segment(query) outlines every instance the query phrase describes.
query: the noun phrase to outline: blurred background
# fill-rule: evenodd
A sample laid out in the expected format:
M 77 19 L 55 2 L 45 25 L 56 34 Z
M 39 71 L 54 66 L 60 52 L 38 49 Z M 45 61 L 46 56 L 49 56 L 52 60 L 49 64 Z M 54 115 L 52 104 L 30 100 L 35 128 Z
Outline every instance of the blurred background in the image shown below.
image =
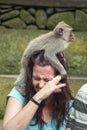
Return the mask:
M 70 87 L 74 96 L 80 87 L 85 83 L 87 83 L 87 1 L 83 0 L 75 0 L 77 1 L 71 0 L 54 0 L 47 0 L 49 1 L 44 0 L 38 1 L 40 0 L 23 0 L 19 1 L 15 0 L 12 1 L 8 0 L 9 1 L 4 0 L 0 0 L 0 100 L 1 98 L 0 105 L 0 117 L 1 121 L 0 122 L 2 122 L 3 117 L 5 108 L 5 104 L 6 96 L 14 85 L 14 82 L 16 78 L 20 71 L 20 63 L 23 52 L 30 40 L 44 33 L 46 33 L 50 31 L 55 27 L 58 22 L 63 21 L 72 26 L 74 29 L 75 36 L 76 38 L 74 42 L 70 44 L 69 48 L 64 51 L 65 56 L 67 60 L 69 68 L 69 79 Z

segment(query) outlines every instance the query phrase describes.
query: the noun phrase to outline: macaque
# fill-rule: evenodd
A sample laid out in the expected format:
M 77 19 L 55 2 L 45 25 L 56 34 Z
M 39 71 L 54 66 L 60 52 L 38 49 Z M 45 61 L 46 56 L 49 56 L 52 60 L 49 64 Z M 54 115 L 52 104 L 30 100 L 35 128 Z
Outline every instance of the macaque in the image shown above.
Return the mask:
M 59 22 L 57 26 L 52 30 L 54 31 L 51 31 L 45 34 L 43 34 L 39 36 L 33 40 L 29 42 L 29 44 L 25 50 L 23 55 L 21 63 L 22 63 L 22 66 L 21 71 L 15 83 L 15 86 L 18 88 L 20 88 L 20 85 L 25 83 L 26 79 L 26 72 L 25 72 L 28 61 L 28 60 L 32 55 L 38 53 L 36 52 L 44 51 L 44 55 L 45 59 L 46 59 L 55 67 L 59 70 L 61 75 L 66 76 L 67 74 L 66 70 L 64 68 L 60 62 L 58 60 L 56 56 L 56 54 L 61 52 L 65 50 L 68 47 L 69 43 L 73 41 L 74 39 L 73 28 L 67 24 L 63 21 L 61 22 Z

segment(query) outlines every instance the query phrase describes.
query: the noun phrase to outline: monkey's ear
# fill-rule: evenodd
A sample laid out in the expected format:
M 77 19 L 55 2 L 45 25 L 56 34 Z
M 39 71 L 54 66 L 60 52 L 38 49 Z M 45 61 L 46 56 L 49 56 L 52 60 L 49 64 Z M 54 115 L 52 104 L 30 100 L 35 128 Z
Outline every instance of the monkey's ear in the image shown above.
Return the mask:
M 63 29 L 61 28 L 59 28 L 57 33 L 61 36 L 63 35 Z
M 60 27 L 56 28 L 54 31 L 56 37 L 57 36 L 58 37 L 63 35 L 63 28 L 58 28 Z

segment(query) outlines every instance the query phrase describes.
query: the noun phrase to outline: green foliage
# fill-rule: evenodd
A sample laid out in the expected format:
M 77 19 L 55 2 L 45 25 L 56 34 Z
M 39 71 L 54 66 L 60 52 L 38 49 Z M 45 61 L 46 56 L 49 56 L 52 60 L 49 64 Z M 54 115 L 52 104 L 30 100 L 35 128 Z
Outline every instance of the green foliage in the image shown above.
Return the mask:
M 0 16 L 0 19 L 4 21 L 8 19 L 10 19 L 18 16 L 19 15 L 19 11 L 17 10 L 13 10 L 13 11 L 3 14 Z
M 58 22 L 62 21 L 66 21 L 65 22 L 73 27 L 74 27 L 74 16 L 72 12 L 65 12 L 63 13 L 57 13 L 49 17 L 47 23 L 47 28 L 52 29 L 58 24 Z M 68 20 L 68 18 L 69 18 L 69 19 Z
M 75 22 L 75 26 L 74 27 L 75 29 L 81 31 L 79 30 L 83 31 L 86 31 L 87 29 L 87 22 L 86 24 L 87 18 L 87 14 L 84 12 L 80 10 L 77 10 L 75 16 L 76 16 L 75 19 L 76 17 Z M 84 20 L 83 21 L 83 19 L 84 19 Z
M 19 29 L 23 28 L 21 29 L 26 28 L 26 24 L 19 18 L 15 18 L 13 19 L 12 19 L 8 21 L 3 22 L 2 25 L 7 26 L 5 27 L 16 28 L 14 29 L 21 28 Z
M 4 114 L 6 103 L 6 96 L 10 91 L 13 86 L 14 79 L 0 78 L 0 100 L 1 98 L 0 103 L 0 119 L 2 119 Z
M 22 8 L 20 15 L 21 19 L 24 21 L 26 22 L 24 23 L 30 24 L 31 23 L 35 23 L 35 19 L 34 18 L 30 13 L 23 9 Z
M 1 35 L 0 40 L 0 74 L 15 74 L 19 73 L 20 65 L 21 57 L 25 48 L 30 40 L 39 35 L 43 32 L 42 31 L 34 30 L 28 31 L 30 30 L 20 30 L 22 29 L 18 30 L 7 29 L 4 29 L 0 30 L 0 37 Z
M 69 67 L 69 70 L 70 74 L 75 75 L 76 75 L 83 76 L 81 75 L 87 76 L 87 72 L 86 74 L 87 70 L 87 64 L 86 66 L 87 60 L 87 39 L 86 35 L 87 37 L 87 32 L 77 32 L 79 33 L 75 33 L 76 40 L 74 42 L 70 44 L 69 48 L 65 51 L 65 55 L 66 55 Z
M 47 16 L 44 10 L 41 9 L 37 11 L 36 14 L 36 22 L 38 26 L 38 27 L 43 29 L 46 25 L 47 20 Z
M 73 96 L 75 96 L 78 91 L 83 84 L 87 83 L 87 81 L 83 79 L 71 79 L 73 80 L 69 80 L 70 88 L 72 92 Z

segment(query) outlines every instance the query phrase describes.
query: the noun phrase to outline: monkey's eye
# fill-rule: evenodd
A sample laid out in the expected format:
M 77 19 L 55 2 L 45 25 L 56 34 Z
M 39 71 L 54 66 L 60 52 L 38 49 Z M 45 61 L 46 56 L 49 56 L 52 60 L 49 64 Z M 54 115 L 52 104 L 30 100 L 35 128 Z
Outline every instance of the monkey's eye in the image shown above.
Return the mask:
M 59 31 L 60 33 L 64 31 L 63 30 L 62 28 L 59 28 Z
M 59 28 L 58 32 L 61 36 L 63 33 L 63 29 L 61 28 Z

